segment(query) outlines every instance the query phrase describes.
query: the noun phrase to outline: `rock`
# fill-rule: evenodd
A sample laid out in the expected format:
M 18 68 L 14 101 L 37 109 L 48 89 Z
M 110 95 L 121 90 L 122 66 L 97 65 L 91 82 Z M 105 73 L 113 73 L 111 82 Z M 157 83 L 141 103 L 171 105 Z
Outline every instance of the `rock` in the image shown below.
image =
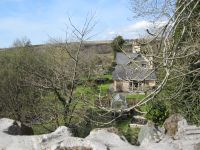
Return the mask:
M 28 126 L 26 126 L 26 125 L 16 121 L 13 121 L 12 125 L 7 128 L 8 129 L 4 131 L 11 135 L 33 135 L 34 133 L 32 128 Z
M 163 129 L 162 129 L 158 127 L 156 127 L 154 123 L 149 121 L 145 126 L 141 127 L 138 137 L 138 142 L 139 142 L 141 146 L 146 145 L 149 143 L 155 142 L 159 142 L 161 139 L 164 133 L 163 134 Z
M 4 131 L 11 135 L 21 135 L 21 129 L 17 122 L 15 120 L 12 125 L 9 127 L 8 127 L 7 131 Z
M 56 131 L 49 134 L 30 136 L 20 135 L 11 135 L 6 132 L 13 124 L 14 121 L 10 119 L 2 118 L 4 119 L 0 119 L 0 149 L 5 150 L 25 150 L 29 149 L 36 150 L 124 150 L 141 150 L 140 148 L 129 144 L 129 143 L 120 136 L 118 135 L 118 131 L 114 128 L 101 129 L 93 130 L 88 137 L 84 138 L 86 139 L 76 137 L 72 137 L 70 132 L 68 128 L 63 126 L 58 128 Z M 20 129 L 16 123 L 14 123 L 14 127 L 16 134 L 18 134 L 18 129 Z
M 134 146 L 128 143 L 125 138 L 122 137 L 115 128 L 110 128 L 96 129 L 90 132 L 90 134 L 85 138 L 72 137 L 70 130 L 66 127 L 62 126 L 57 129 L 56 131 L 49 134 L 39 135 L 32 136 L 18 135 L 19 131 L 18 125 L 13 120 L 4 118 L 0 119 L 0 150 L 29 150 L 27 149 L 36 150 L 162 150 L 199 150 L 200 146 L 200 128 L 195 126 L 188 125 L 186 121 L 183 117 L 179 116 L 173 116 L 167 119 L 165 124 L 166 130 L 170 132 L 176 138 L 171 138 L 171 136 L 165 135 L 163 130 L 156 128 L 154 124 L 150 123 L 142 128 L 139 139 L 141 146 Z M 8 134 L 8 129 L 12 126 L 11 130 L 9 131 L 16 135 L 13 135 Z M 170 120 L 174 123 L 175 121 L 176 125 L 171 126 Z M 170 127 L 172 127 L 172 133 Z
M 164 123 L 165 133 L 166 134 L 171 137 L 176 139 L 182 134 L 183 128 L 184 127 L 188 125 L 186 120 L 179 114 L 175 114 L 171 116 L 167 119 L 166 119 Z
M 73 147 L 69 148 L 58 148 L 55 150 L 94 150 L 92 148 L 84 147 Z
M 99 150 L 103 149 L 108 150 L 138 150 L 142 150 L 139 147 L 135 146 L 132 145 L 128 143 L 126 139 L 123 138 L 123 137 L 116 134 L 116 129 L 110 128 L 106 128 L 102 129 L 97 129 L 90 132 L 90 135 L 85 139 L 91 141 L 93 143 L 103 143 L 103 144 Z

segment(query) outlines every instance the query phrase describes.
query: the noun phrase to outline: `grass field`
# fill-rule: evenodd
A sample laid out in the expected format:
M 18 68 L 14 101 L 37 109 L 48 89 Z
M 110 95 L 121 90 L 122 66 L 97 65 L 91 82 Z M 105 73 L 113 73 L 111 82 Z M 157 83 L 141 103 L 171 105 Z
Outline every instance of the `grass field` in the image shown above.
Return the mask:
M 101 92 L 102 95 L 107 95 L 109 90 L 109 88 L 111 84 L 109 83 L 104 83 L 106 84 L 101 84 L 98 86 L 99 92 Z
M 143 100 L 141 99 L 145 98 L 145 95 L 141 94 L 130 94 L 126 96 L 126 99 L 139 100 Z

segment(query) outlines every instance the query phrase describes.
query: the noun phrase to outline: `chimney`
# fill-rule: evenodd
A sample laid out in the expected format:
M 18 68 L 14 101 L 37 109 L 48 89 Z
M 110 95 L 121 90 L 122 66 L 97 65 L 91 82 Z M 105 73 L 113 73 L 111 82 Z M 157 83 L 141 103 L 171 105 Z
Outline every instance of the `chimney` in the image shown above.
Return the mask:
M 140 48 L 139 44 L 134 41 L 133 40 L 132 47 L 132 52 L 135 53 L 139 53 L 140 52 Z

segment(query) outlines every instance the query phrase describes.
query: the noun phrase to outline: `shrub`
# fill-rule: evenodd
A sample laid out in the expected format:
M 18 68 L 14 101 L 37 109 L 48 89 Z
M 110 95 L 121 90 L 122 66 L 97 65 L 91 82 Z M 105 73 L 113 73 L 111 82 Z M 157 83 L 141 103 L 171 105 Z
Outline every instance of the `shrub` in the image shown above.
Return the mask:
M 145 117 L 149 120 L 153 121 L 156 125 L 162 125 L 167 118 L 168 118 L 169 114 L 169 112 L 166 106 L 163 102 L 161 102 L 157 101 L 159 102 L 155 102 L 150 105 L 149 110 L 148 110 L 146 115 Z

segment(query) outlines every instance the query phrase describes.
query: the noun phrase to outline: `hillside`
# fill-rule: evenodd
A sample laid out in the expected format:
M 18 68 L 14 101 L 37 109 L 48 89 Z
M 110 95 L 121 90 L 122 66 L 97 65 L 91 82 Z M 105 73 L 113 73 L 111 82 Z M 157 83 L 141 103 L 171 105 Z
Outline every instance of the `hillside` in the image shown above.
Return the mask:
M 86 50 L 94 50 L 98 53 L 100 54 L 111 53 L 112 51 L 111 44 L 112 40 L 104 40 L 100 41 L 88 41 L 84 42 L 84 46 Z M 46 49 L 46 47 L 50 45 L 52 46 L 56 46 L 63 45 L 62 43 L 58 44 L 46 44 L 36 45 L 32 45 L 34 49 L 38 50 L 42 50 Z M 132 43 L 133 40 L 126 40 L 125 47 L 126 50 L 131 49 Z M 0 48 L 0 51 L 8 50 L 12 50 L 16 49 L 12 47 L 10 48 Z M 73 44 L 75 43 L 70 43 Z

